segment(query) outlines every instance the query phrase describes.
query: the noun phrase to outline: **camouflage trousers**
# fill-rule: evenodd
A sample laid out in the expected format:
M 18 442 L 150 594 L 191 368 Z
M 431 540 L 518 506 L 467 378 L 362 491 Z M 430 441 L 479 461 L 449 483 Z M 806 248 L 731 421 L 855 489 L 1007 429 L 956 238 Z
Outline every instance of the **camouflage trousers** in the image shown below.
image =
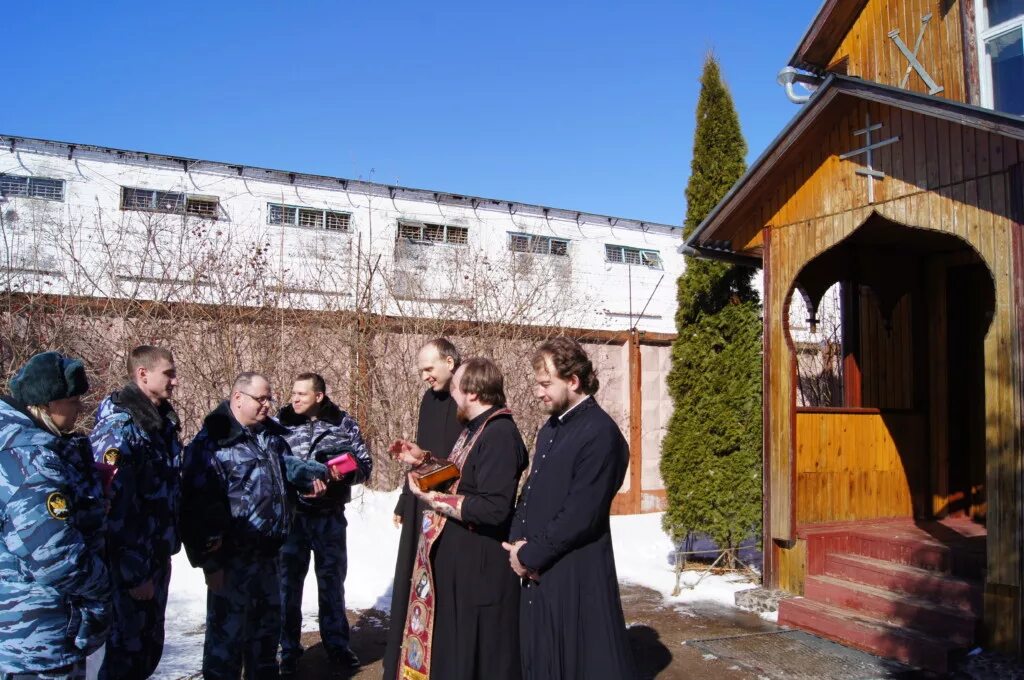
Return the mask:
M 152 675 L 159 663 L 163 650 L 165 613 L 171 569 L 169 561 L 153 574 L 154 596 L 149 601 L 136 600 L 130 596 L 127 589 L 115 583 L 112 605 L 113 617 L 110 636 L 107 641 L 104 659 L 98 675 L 99 680 L 144 680 Z
M 224 587 L 218 594 L 208 590 L 206 630 L 202 669 L 205 680 L 239 680 L 244 664 L 246 680 L 278 679 L 277 649 L 280 632 L 280 618 L 279 563 L 278 556 L 249 555 L 230 557 L 224 568 Z
M 83 680 L 86 676 L 86 665 L 84 661 L 58 669 L 47 671 L 38 671 L 22 673 L 6 673 L 0 674 L 0 680 Z
M 281 635 L 281 659 L 294 658 L 302 653 L 300 638 L 302 614 L 301 609 L 303 588 L 312 552 L 318 589 L 319 625 L 322 643 L 329 653 L 349 648 L 350 634 L 345 605 L 344 586 L 347 570 L 346 527 L 347 523 L 342 506 L 334 512 L 318 515 L 296 512 L 287 540 L 280 553 L 282 566 L 281 593 L 283 620 Z

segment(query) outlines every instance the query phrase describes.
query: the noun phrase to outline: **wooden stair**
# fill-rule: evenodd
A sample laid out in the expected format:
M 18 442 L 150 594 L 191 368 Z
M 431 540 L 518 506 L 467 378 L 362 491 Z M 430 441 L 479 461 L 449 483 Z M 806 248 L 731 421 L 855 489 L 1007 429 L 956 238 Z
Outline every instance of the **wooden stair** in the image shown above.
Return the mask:
M 981 616 L 985 564 L 984 529 L 963 519 L 915 525 L 908 521 L 828 525 L 805 528 L 800 535 L 807 540 L 808 571 L 803 597 L 780 601 L 779 624 L 800 629 L 856 648 L 939 673 L 946 673 L 953 661 L 974 645 Z

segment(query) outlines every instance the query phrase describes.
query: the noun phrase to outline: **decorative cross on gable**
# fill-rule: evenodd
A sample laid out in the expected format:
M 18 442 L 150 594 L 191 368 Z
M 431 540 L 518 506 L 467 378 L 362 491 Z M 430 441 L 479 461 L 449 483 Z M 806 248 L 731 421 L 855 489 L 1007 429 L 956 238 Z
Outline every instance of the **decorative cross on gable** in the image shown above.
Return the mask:
M 893 29 L 888 34 L 902 54 L 907 58 L 909 65 L 900 83 L 900 88 L 905 88 L 909 79 L 912 70 L 917 72 L 929 89 L 929 94 L 934 95 L 945 89 L 938 85 L 920 62 L 917 57 L 923 42 L 924 35 L 933 14 L 928 13 L 922 19 L 922 24 L 912 53 L 900 37 L 898 29 Z
M 870 118 L 870 114 L 865 114 L 865 128 L 853 132 L 855 136 L 865 135 L 865 146 L 839 155 L 839 160 L 846 160 L 865 153 L 864 167 L 856 169 L 855 174 L 867 177 L 868 183 L 868 204 L 874 203 L 874 192 L 873 183 L 875 179 L 881 180 L 885 178 L 885 174 L 873 168 L 873 150 L 892 144 L 900 140 L 899 136 L 876 142 L 872 142 L 872 132 L 883 128 L 882 123 L 872 124 Z

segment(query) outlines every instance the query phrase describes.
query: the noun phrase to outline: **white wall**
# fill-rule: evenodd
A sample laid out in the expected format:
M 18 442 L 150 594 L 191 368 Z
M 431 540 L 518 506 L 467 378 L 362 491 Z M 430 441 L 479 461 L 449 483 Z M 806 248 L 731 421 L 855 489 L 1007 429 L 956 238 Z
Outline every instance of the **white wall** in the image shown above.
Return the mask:
M 189 279 L 189 260 L 198 256 L 197 238 L 206 256 L 263 243 L 268 266 L 297 292 L 313 281 L 320 293 L 290 298 L 305 306 L 324 307 L 324 288 L 332 293 L 331 304 L 351 308 L 355 303 L 357 260 L 365 264 L 357 279 L 365 286 L 368 271 L 375 270 L 371 286 L 388 313 L 445 313 L 438 308 L 388 297 L 397 282 L 417 281 L 424 291 L 473 297 L 476 270 L 492 271 L 509 290 L 520 285 L 511 272 L 543 280 L 546 299 L 573 306 L 563 324 L 595 329 L 626 329 L 646 304 L 646 312 L 636 325 L 642 330 L 674 333 L 676 280 L 683 270 L 683 257 L 676 252 L 681 230 L 669 226 L 499 201 L 222 164 L 16 138 L 0 138 L 0 173 L 64 179 L 64 202 L 12 197 L 0 205 L 3 222 L 3 256 L 24 269 L 55 267 L 81 284 L 84 277 L 97 295 L 146 297 L 156 295 L 155 285 L 138 277 Z M 121 186 L 217 196 L 222 212 L 217 222 L 121 210 Z M 413 246 L 419 258 L 396 259 L 396 232 L 399 219 L 469 227 L 469 246 Z M 268 202 L 352 213 L 352 225 L 348 234 L 268 224 Z M 569 258 L 535 254 L 518 263 L 508 248 L 508 232 L 521 232 L 569 239 Z M 605 262 L 605 243 L 657 250 L 662 257 L 663 269 Z M 25 274 L 20 286 L 71 292 L 71 282 L 39 274 Z M 141 262 L 139 245 L 148 240 L 161 246 Z M 70 258 L 85 263 L 84 271 L 73 273 L 66 267 Z M 207 301 L 255 303 L 240 290 L 238 299 Z M 195 285 L 185 297 L 203 297 Z

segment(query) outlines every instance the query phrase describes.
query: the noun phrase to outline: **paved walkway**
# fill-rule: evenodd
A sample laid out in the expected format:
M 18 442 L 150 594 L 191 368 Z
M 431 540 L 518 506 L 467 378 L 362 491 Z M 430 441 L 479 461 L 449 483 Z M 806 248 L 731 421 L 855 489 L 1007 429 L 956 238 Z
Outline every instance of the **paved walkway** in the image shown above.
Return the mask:
M 853 680 L 875 678 L 929 678 L 933 676 L 797 631 L 783 629 L 752 614 L 712 604 L 682 605 L 665 604 L 658 592 L 625 584 L 622 588 L 622 599 L 632 645 L 643 679 L 672 680 L 757 680 L 776 679 Z M 369 610 L 350 617 L 353 628 L 353 648 L 365 664 L 355 678 L 381 678 L 387 615 Z M 1024 678 L 1024 670 L 1012 663 L 984 656 L 973 659 L 953 676 L 957 678 Z M 329 678 L 325 657 L 317 633 L 308 633 L 302 638 L 308 649 L 301 662 L 296 680 L 316 680 Z

